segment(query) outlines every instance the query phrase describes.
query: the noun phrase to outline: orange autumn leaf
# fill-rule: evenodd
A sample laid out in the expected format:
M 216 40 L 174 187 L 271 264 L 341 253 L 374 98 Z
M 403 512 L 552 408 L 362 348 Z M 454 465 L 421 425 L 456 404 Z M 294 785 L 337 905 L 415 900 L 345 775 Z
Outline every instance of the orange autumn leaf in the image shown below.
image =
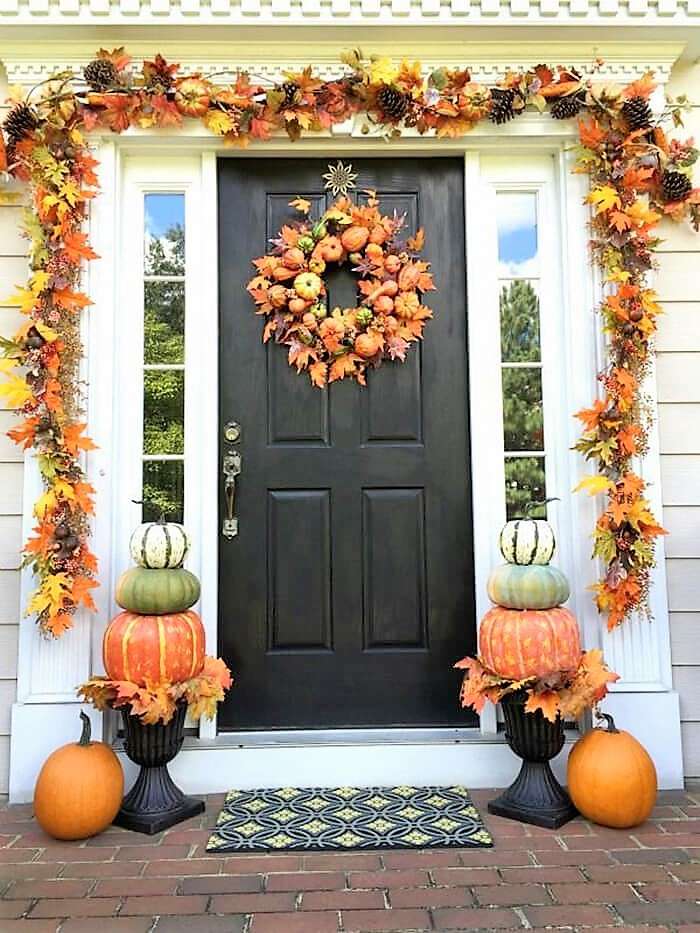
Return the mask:
M 22 446 L 25 450 L 33 446 L 35 440 L 36 428 L 39 422 L 39 417 L 29 417 L 16 426 L 16 427 L 8 429 L 7 434 L 14 443 Z
M 579 120 L 578 124 L 579 132 L 579 138 L 582 145 L 593 150 L 597 149 L 604 140 L 606 135 L 605 131 L 593 117 L 588 123 L 583 120 Z
M 63 239 L 63 249 L 69 259 L 76 263 L 82 260 L 90 260 L 99 258 L 89 245 L 87 241 L 87 234 L 78 231 L 66 234 Z
M 355 375 L 356 363 L 361 362 L 361 358 L 355 353 L 347 353 L 337 357 L 329 367 L 328 380 L 330 382 L 344 379 L 346 375 Z
M 91 589 L 98 587 L 98 582 L 90 577 L 82 576 L 76 576 L 73 581 L 71 592 L 71 598 L 75 605 L 82 605 L 92 612 L 96 612 L 97 608 L 90 593 Z
M 73 485 L 75 501 L 82 511 L 88 514 L 94 514 L 94 502 L 92 498 L 95 493 L 95 489 L 90 483 L 79 481 Z
M 86 294 L 66 289 L 54 289 L 51 294 L 53 302 L 55 305 L 69 311 L 78 311 L 94 303 Z
M 54 535 L 55 529 L 55 525 L 49 521 L 43 521 L 33 529 L 35 536 L 28 539 L 24 545 L 24 551 L 30 554 L 37 554 L 45 556 L 51 552 L 55 543 Z
M 89 450 L 97 449 L 97 445 L 88 437 L 83 434 L 87 426 L 85 423 L 77 423 L 63 427 L 63 441 L 67 450 L 74 455 L 80 450 L 88 451 Z
M 541 711 L 545 718 L 552 722 L 556 722 L 559 711 L 559 699 L 557 693 L 553 691 L 544 691 L 540 693 L 533 692 L 529 696 L 525 705 L 525 712 L 530 713 Z
M 309 373 L 312 384 L 319 388 L 323 388 L 327 382 L 327 363 L 320 361 L 312 364 L 309 368 Z
M 641 97 L 647 100 L 656 88 L 657 84 L 654 80 L 652 72 L 647 72 L 639 79 L 633 82 L 624 88 L 623 93 L 624 97 L 628 99 L 636 97 Z
M 49 615 L 45 623 L 46 629 L 55 637 L 59 637 L 73 627 L 73 620 L 71 614 L 60 611 L 59 612 Z

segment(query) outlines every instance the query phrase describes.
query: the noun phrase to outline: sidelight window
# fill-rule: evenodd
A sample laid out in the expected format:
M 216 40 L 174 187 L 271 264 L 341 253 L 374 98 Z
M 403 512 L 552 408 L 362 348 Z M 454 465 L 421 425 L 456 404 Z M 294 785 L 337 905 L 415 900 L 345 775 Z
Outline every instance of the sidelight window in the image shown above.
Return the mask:
M 538 228 L 538 197 L 535 191 L 505 190 L 496 195 L 497 215 L 499 300 L 500 324 L 500 356 L 503 409 L 503 436 L 506 510 L 508 519 L 520 515 L 530 503 L 544 502 L 546 495 L 545 464 L 545 442 L 540 321 L 540 262 Z M 532 517 L 544 517 L 544 505 L 531 508 Z
M 144 193 L 143 342 L 143 410 L 142 477 L 143 520 L 153 520 L 163 514 L 170 520 L 182 522 L 184 509 L 185 330 L 185 195 L 181 193 L 158 193 Z

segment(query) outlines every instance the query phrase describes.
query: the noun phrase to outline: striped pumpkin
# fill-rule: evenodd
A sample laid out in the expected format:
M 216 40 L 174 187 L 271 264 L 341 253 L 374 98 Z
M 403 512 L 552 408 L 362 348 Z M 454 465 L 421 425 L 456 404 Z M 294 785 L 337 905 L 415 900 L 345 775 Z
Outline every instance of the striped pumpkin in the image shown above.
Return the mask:
M 140 524 L 131 535 L 130 544 L 130 552 L 133 560 L 140 566 L 151 569 L 176 568 L 181 566 L 187 554 L 190 544 L 189 538 L 182 525 L 160 521 Z
M 487 582 L 487 593 L 492 602 L 500 606 L 513 609 L 549 609 L 557 606 L 566 601 L 570 594 L 569 584 L 564 574 L 555 566 L 503 564 L 492 571 Z
M 581 650 L 578 626 L 575 618 L 569 610 L 560 607 L 547 610 L 515 610 L 496 606 L 482 618 L 479 633 L 479 653 L 484 665 L 503 677 L 516 680 L 576 669 L 580 660 Z
M 200 596 L 200 585 L 196 576 L 183 568 L 151 569 L 140 567 L 131 567 L 120 576 L 116 585 L 115 601 L 123 609 L 138 613 L 159 615 L 183 612 L 195 604 Z
M 183 613 L 154 616 L 123 612 L 116 616 L 106 629 L 103 640 L 103 664 L 108 677 L 115 680 L 128 680 L 143 687 L 146 683 L 181 682 L 199 674 L 203 667 L 205 648 L 205 632 L 200 618 L 193 610 Z
M 519 519 L 506 522 L 500 534 L 499 544 L 502 555 L 508 563 L 523 565 L 538 564 L 542 565 L 548 564 L 554 554 L 555 546 L 555 540 L 553 530 L 547 521 L 542 519 Z

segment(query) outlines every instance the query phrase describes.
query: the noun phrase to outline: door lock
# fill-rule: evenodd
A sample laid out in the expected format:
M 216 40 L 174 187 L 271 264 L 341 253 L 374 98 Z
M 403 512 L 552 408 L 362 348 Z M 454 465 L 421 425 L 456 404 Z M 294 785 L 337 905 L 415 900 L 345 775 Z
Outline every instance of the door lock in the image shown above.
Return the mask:
M 227 442 L 231 443 L 235 443 L 240 439 L 241 433 L 241 429 L 240 424 L 233 420 L 227 422 L 224 429 L 224 437 Z

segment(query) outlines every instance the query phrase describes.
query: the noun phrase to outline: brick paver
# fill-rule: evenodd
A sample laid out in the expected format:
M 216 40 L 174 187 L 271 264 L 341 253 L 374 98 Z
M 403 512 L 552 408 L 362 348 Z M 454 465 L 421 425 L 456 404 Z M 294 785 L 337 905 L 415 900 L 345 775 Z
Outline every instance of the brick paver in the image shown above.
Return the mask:
M 464 933 L 470 931 L 562 930 L 589 933 L 635 930 L 639 933 L 700 933 L 700 786 L 683 792 L 663 793 L 649 822 L 631 831 L 614 831 L 577 820 L 553 832 L 488 816 L 485 805 L 494 792 L 476 791 L 473 796 L 496 840 L 494 849 L 290 854 L 207 855 L 207 836 L 223 800 L 220 795 L 208 799 L 206 814 L 149 839 L 116 828 L 83 843 L 56 842 L 44 835 L 33 820 L 30 806 L 0 807 L 0 933 L 373 933 Z

